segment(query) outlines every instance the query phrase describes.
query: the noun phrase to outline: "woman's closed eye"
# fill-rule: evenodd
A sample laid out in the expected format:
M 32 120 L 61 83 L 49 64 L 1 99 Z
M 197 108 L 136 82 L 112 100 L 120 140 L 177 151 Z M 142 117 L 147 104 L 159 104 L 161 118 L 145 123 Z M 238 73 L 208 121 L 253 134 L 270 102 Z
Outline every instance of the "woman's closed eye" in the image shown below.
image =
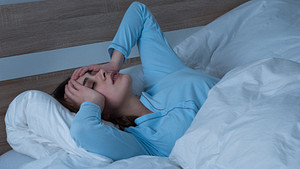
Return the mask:
M 89 81 L 86 83 L 86 87 L 93 89 L 94 89 L 96 83 L 93 81 Z
M 85 86 L 89 88 L 94 89 L 94 88 L 96 84 L 95 82 L 88 78 L 85 78 L 83 82 L 83 86 Z
M 95 86 L 95 82 L 93 82 L 91 90 L 92 88 L 93 90 Z

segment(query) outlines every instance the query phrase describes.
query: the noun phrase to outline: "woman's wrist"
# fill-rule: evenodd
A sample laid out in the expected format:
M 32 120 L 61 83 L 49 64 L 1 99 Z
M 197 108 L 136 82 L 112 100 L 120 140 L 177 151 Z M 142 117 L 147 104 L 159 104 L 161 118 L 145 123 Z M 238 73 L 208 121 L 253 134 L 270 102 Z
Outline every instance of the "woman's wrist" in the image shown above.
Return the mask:
M 124 55 L 119 51 L 115 49 L 114 49 L 111 59 L 110 63 L 115 67 L 115 70 L 116 68 L 118 72 L 119 71 L 124 61 Z

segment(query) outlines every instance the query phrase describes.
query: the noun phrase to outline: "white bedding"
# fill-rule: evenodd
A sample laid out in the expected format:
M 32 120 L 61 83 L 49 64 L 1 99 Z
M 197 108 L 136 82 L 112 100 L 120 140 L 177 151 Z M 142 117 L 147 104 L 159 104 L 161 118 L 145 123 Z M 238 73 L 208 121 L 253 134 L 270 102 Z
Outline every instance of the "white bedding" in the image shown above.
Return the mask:
M 169 158 L 145 156 L 140 156 L 115 162 L 105 157 L 89 153 L 76 146 L 69 133 L 69 128 L 74 115 L 59 106 L 56 101 L 44 93 L 32 91 L 23 94 L 13 102 L 7 113 L 6 120 L 8 141 L 15 150 L 38 159 L 22 167 L 26 168 L 127 168 L 141 168 L 148 169 L 170 168 L 205 169 L 245 169 L 250 168 L 269 169 L 277 168 L 300 169 L 300 62 L 300 35 L 298 30 L 300 22 L 300 1 L 294 0 L 253 0 L 224 15 L 191 36 L 173 49 L 187 65 L 201 71 L 220 77 L 226 74 L 222 79 L 209 93 L 208 98 L 198 113 L 191 126 L 183 137 L 178 140 Z M 133 89 L 138 96 L 143 89 L 141 69 L 139 65 L 133 72 Z M 263 35 L 263 30 L 269 34 L 270 42 L 266 37 L 261 41 L 262 36 L 252 35 L 253 31 L 260 31 L 260 35 Z M 27 102 L 20 97 L 30 97 L 31 102 Z M 272 24 L 273 32 L 265 28 Z M 21 102 L 26 108 L 16 108 Z M 226 29 L 218 26 L 227 24 Z M 245 25 L 253 25 L 251 29 Z M 255 46 L 255 41 L 261 42 Z M 254 27 L 254 23 L 261 26 Z M 252 36 L 246 38 L 247 33 Z M 42 107 L 44 103 L 48 108 Z M 35 111 L 38 107 L 41 110 Z
M 11 150 L 5 153 L 0 156 L 0 163 L 1 169 L 17 169 L 21 166 L 34 160 L 36 160 L 28 156 L 21 153 L 19 153 L 13 150 Z M 19 160 L 16 160 L 17 159 Z
M 282 59 L 268 59 L 256 62 L 252 64 L 234 69 L 227 74 L 222 79 L 209 93 L 208 98 L 198 113 L 192 124 L 183 137 L 178 140 L 171 154 L 171 159 L 175 161 L 184 168 L 193 169 L 259 169 L 272 169 L 276 168 L 295 169 L 300 169 L 300 63 Z
M 235 67 L 263 59 L 274 57 L 279 58 L 283 58 L 295 61 L 300 62 L 299 52 L 300 53 L 300 0 L 252 0 L 230 11 L 204 27 L 199 31 L 190 36 L 173 49 L 183 61 L 184 63 L 193 68 L 220 78 Z

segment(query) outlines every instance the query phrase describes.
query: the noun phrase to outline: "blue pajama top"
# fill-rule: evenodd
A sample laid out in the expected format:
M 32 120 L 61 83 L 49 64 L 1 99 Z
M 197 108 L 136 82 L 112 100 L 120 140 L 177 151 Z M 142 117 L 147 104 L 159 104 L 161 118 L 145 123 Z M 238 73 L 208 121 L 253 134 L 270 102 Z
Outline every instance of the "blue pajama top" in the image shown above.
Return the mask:
M 219 79 L 186 67 L 177 56 L 169 45 L 160 29 L 158 24 L 147 7 L 143 4 L 134 1 L 128 9 L 124 16 L 117 33 L 108 49 L 109 55 L 112 56 L 113 50 L 116 49 L 123 53 L 126 59 L 129 55 L 132 47 L 137 43 L 141 59 L 144 73 L 145 92 L 142 93 L 140 100 L 153 113 L 144 115 L 135 120 L 136 126 L 127 128 L 123 131 L 111 126 L 104 125 L 101 121 L 101 110 L 98 105 L 90 102 L 84 102 L 81 106 L 73 121 L 70 131 L 73 138 L 78 145 L 90 152 L 96 153 L 117 160 L 128 158 L 139 155 L 169 156 L 170 153 L 177 139 L 183 135 L 190 125 L 199 109 L 205 101 L 209 91 L 219 80 Z

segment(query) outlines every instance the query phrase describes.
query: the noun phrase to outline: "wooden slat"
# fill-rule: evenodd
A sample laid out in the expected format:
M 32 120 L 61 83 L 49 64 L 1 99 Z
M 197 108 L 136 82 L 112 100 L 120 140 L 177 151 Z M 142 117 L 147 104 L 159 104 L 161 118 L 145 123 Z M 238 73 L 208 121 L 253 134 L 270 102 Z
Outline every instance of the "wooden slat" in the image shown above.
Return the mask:
M 4 120 L 5 114 L 1 113 L 0 116 L 0 130 L 1 128 L 0 133 L 0 155 L 1 155 L 11 149 L 11 147 L 9 145 L 6 140 L 6 133 Z
M 0 57 L 4 57 L 29 53 L 69 47 L 112 40 L 126 10 L 133 0 L 47 0 L 35 2 L 0 6 Z M 236 6 L 246 1 L 246 0 L 225 1 L 221 0 L 190 0 L 186 1 L 176 0 L 147 0 L 142 1 L 147 5 L 157 19 L 163 31 L 168 31 L 197 26 L 204 25 L 210 22 L 219 16 Z

